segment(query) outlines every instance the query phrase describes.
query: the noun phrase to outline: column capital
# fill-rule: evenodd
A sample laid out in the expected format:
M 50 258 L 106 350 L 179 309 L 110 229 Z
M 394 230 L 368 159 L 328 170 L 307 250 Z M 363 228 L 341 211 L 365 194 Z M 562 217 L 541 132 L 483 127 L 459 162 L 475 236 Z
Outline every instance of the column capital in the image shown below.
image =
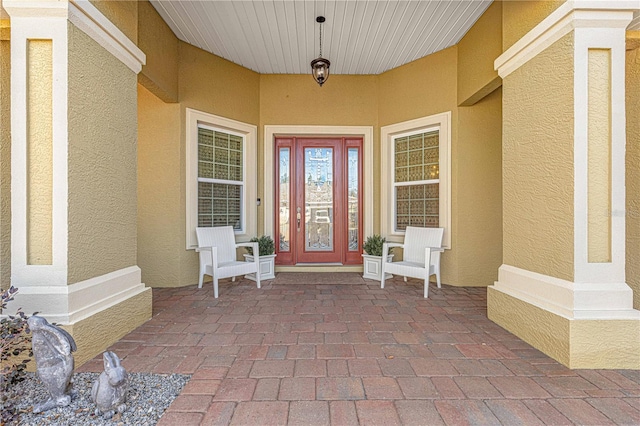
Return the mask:
M 575 1 L 568 1 L 562 5 L 541 22 L 495 60 L 494 67 L 503 79 L 534 57 L 570 32 L 578 28 L 614 28 L 625 29 L 631 25 L 640 27 L 640 20 L 637 14 L 640 9 L 640 0 L 603 1 L 599 0 L 579 0 Z
M 142 67 L 146 62 L 146 56 L 119 28 L 110 21 L 94 6 L 87 0 L 55 1 L 44 1 L 6 0 L 2 2 L 2 8 L 13 19 L 24 20 L 28 28 L 36 29 L 48 24 L 41 22 L 35 23 L 31 20 L 46 18 L 60 18 L 67 19 L 93 39 L 137 74 L 141 71 Z

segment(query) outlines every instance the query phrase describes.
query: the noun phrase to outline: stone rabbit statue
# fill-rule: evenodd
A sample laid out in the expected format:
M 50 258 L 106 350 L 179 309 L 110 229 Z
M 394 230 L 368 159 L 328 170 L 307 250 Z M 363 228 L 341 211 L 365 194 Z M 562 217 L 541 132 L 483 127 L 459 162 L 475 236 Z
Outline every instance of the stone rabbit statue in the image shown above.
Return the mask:
M 50 395 L 50 399 L 34 406 L 33 413 L 41 413 L 57 406 L 66 406 L 72 401 L 69 394 L 71 378 L 74 368 L 74 359 L 71 353 L 77 349 L 76 344 L 72 336 L 62 328 L 48 323 L 45 318 L 35 315 L 30 317 L 27 321 L 32 334 L 32 348 L 36 364 L 37 375 L 46 388 Z
M 104 370 L 93 385 L 91 393 L 91 398 L 97 407 L 95 412 L 96 416 L 102 414 L 104 419 L 110 419 L 116 412 L 123 413 L 126 409 L 126 396 L 128 388 L 128 376 L 126 370 L 121 366 L 119 357 L 113 352 L 107 351 L 103 353 Z

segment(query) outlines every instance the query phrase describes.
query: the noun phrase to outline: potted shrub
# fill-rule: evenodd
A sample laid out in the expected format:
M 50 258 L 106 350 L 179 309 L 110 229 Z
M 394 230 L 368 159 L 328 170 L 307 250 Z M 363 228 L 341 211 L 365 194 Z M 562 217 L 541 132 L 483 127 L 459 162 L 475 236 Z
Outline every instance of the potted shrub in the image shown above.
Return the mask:
M 362 255 L 363 257 L 363 265 L 364 269 L 363 278 L 381 281 L 382 259 L 382 255 L 383 245 L 387 240 L 378 234 L 373 235 L 368 237 L 363 245 L 363 250 L 367 253 Z M 392 252 L 394 248 L 390 248 L 386 261 L 391 262 L 393 256 Z M 392 274 L 387 274 L 385 278 L 386 279 L 392 278 Z
M 254 237 L 249 241 L 254 242 L 258 242 L 260 273 L 260 279 L 262 280 L 275 279 L 275 244 L 273 240 L 270 236 L 264 235 L 260 237 Z M 245 260 L 248 262 L 254 262 L 253 249 L 250 247 L 245 247 L 248 254 L 244 254 Z M 255 281 L 255 278 L 254 274 L 249 274 L 244 277 Z

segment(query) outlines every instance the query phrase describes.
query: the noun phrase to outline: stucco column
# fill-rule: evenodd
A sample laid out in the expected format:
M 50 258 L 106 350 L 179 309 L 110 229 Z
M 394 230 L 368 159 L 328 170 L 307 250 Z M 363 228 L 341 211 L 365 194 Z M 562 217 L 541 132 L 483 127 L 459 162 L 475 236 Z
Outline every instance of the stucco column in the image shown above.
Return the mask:
M 20 290 L 9 310 L 20 307 L 28 314 L 36 312 L 67 327 L 78 343 L 78 361 L 93 355 L 151 316 L 151 292 L 141 282 L 140 270 L 136 264 L 136 189 L 137 75 L 144 62 L 144 54 L 88 1 L 4 1 L 2 5 L 10 16 L 11 46 L 11 284 Z
M 498 281 L 488 289 L 488 315 L 494 321 L 564 364 L 574 368 L 640 368 L 640 311 L 633 310 L 633 292 L 625 281 L 625 32 L 640 1 L 567 1 L 500 56 L 494 64 L 503 80 L 503 162 L 504 264 L 500 267 Z

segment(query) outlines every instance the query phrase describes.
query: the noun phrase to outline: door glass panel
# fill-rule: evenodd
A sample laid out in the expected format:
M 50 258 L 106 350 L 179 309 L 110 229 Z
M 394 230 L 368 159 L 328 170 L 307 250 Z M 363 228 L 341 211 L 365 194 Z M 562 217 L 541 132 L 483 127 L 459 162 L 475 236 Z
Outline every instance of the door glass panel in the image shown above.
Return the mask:
M 348 251 L 358 251 L 359 244 L 358 237 L 358 220 L 359 216 L 358 193 L 359 178 L 358 173 L 359 167 L 358 160 L 359 162 L 358 148 L 349 148 L 348 151 L 348 207 Z
M 305 213 L 305 250 L 310 251 L 332 251 L 334 246 L 333 235 L 333 152 L 333 148 L 304 148 L 304 171 L 305 181 L 304 185 Z
M 279 251 L 284 252 L 290 252 L 290 237 L 289 233 L 290 229 L 290 211 L 291 206 L 290 201 L 290 148 L 281 148 L 279 151 L 279 226 Z

